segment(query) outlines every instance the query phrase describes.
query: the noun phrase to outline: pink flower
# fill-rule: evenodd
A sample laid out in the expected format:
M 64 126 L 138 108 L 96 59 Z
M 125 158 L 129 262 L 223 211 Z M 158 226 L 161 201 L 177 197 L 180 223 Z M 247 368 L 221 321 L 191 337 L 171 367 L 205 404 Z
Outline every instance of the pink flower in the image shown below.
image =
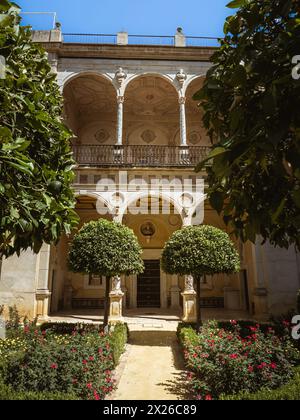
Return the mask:
M 58 367 L 58 365 L 54 363 L 50 366 L 52 370 L 53 369 L 57 369 Z
M 89 359 L 90 361 L 94 361 L 94 357 L 92 356 L 90 356 Z
M 237 321 L 236 320 L 232 320 L 230 321 L 231 325 L 236 326 L 237 325 Z
M 270 365 L 271 369 L 276 369 L 277 367 L 276 363 L 271 363 Z
M 252 366 L 248 366 L 248 372 L 251 373 L 255 370 L 254 369 Z
M 212 401 L 212 396 L 208 394 L 207 396 L 206 394 L 205 400 L 208 401 Z
M 92 389 L 92 384 L 90 383 L 88 383 L 87 386 L 88 389 Z
M 87 363 L 87 360 L 84 360 L 82 361 L 83 365 L 87 365 L 88 361 Z

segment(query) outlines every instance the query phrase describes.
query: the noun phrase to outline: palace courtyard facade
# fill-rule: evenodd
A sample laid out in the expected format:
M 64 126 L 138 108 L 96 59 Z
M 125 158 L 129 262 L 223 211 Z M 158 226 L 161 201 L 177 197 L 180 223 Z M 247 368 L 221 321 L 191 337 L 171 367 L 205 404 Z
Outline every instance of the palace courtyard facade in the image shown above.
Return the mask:
M 134 230 L 143 248 L 145 271 L 141 276 L 124 276 L 120 282 L 113 279 L 111 297 L 111 319 L 119 320 L 122 310 L 139 308 L 146 313 L 153 309 L 182 311 L 184 319 L 190 321 L 195 319 L 195 292 L 190 278 L 166 275 L 160 268 L 161 253 L 167 240 L 174 231 L 195 223 L 195 215 L 199 217 L 197 224 L 204 223 L 226 230 L 221 218 L 206 202 L 204 194 L 205 172 L 195 173 L 195 166 L 209 153 L 210 143 L 202 124 L 201 111 L 192 96 L 199 90 L 211 65 L 209 61 L 214 49 L 212 40 L 188 39 L 179 30 L 174 37 L 164 39 L 152 38 L 134 38 L 125 33 L 104 37 L 63 36 L 60 30 L 34 32 L 34 41 L 42 44 L 48 52 L 51 65 L 57 76 L 65 102 L 65 122 L 74 133 L 73 145 L 74 157 L 77 163 L 74 187 L 80 224 L 103 217 L 125 224 Z M 73 274 L 68 269 L 67 259 L 69 244 L 72 238 L 63 237 L 57 246 L 44 245 L 39 255 L 27 252 L 19 257 L 14 256 L 2 262 L 0 286 L 0 305 L 16 306 L 22 315 L 47 318 L 51 314 L 63 311 L 94 309 L 100 311 L 104 304 L 105 282 L 102 278 Z M 235 242 L 242 261 L 241 273 L 233 275 L 221 275 L 204 278 L 202 284 L 202 306 L 208 308 L 222 308 L 229 311 L 244 311 L 254 316 L 263 317 L 284 312 L 295 306 L 296 293 L 300 286 L 300 258 L 293 249 L 287 250 L 275 249 L 268 244 Z

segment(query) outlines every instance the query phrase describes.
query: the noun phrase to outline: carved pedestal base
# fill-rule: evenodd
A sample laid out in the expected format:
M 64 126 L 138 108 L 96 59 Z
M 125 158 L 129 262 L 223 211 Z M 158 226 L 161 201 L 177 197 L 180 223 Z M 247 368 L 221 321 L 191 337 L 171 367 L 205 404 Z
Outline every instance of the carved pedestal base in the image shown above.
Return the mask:
M 123 300 L 124 294 L 121 289 L 121 280 L 119 277 L 115 277 L 112 282 L 113 289 L 110 293 L 110 305 L 109 322 L 110 324 L 114 324 L 119 322 L 123 322 L 122 310 L 123 304 Z
M 183 316 L 182 320 L 185 322 L 191 323 L 196 322 L 197 318 L 196 303 L 196 292 L 194 291 L 186 291 L 182 293 L 183 299 Z
M 39 322 L 47 321 L 49 319 L 48 315 L 49 309 L 49 303 L 51 294 L 52 293 L 47 290 L 44 291 L 40 290 L 42 291 L 37 291 L 36 296 L 36 318 L 37 316 Z

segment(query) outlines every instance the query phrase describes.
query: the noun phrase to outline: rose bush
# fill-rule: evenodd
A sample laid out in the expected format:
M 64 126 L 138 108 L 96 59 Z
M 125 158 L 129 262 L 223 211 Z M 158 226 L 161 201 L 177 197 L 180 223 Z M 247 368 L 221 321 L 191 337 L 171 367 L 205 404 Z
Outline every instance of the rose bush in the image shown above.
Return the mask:
M 248 335 L 244 336 L 238 323 L 233 320 L 231 331 L 217 327 L 216 323 L 211 322 L 204 326 L 201 333 L 197 334 L 192 327 L 182 328 L 179 332 L 179 337 L 183 348 L 186 365 L 190 372 L 189 377 L 194 398 L 201 399 L 217 399 L 222 394 L 235 394 L 242 391 L 249 392 L 254 392 L 262 388 L 274 389 L 288 382 L 293 377 L 293 362 L 295 358 L 295 349 L 288 337 L 278 337 L 270 326 L 265 333 L 261 330 L 260 325 L 249 326 Z
M 17 392 L 33 391 L 70 394 L 84 400 L 100 400 L 113 391 L 115 384 L 113 378 L 113 370 L 115 366 L 115 354 L 114 345 L 118 341 L 118 355 L 122 344 L 115 338 L 122 332 L 123 340 L 126 335 L 123 331 L 127 330 L 126 326 L 118 326 L 113 332 L 106 334 L 100 330 L 75 330 L 70 334 L 60 335 L 50 330 L 41 330 L 32 325 L 26 325 L 18 338 L 3 340 L 0 346 L 0 355 L 2 360 L 1 373 L 4 383 L 12 387 Z

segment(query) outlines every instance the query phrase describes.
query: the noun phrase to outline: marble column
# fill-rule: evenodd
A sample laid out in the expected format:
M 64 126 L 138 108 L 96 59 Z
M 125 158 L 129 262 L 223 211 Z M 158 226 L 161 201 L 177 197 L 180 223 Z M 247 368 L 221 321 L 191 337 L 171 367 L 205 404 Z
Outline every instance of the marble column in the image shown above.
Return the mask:
M 51 293 L 49 290 L 50 256 L 51 246 L 47 244 L 44 244 L 39 254 L 39 259 L 38 274 L 36 296 L 36 314 L 39 318 L 39 320 L 48 320 L 49 305 Z
M 123 114 L 124 100 L 124 96 L 118 96 L 117 99 L 118 106 L 117 115 L 117 141 L 116 145 L 118 146 L 122 146 L 123 142 Z
M 185 276 L 185 289 L 183 293 L 182 292 L 183 300 L 183 319 L 181 319 L 185 322 L 196 322 L 197 318 L 197 299 L 196 292 L 194 289 L 194 281 L 193 276 L 189 275 L 190 276 Z
M 185 147 L 186 145 L 187 147 L 187 137 L 186 118 L 186 109 L 185 107 L 186 99 L 185 97 L 181 97 L 179 98 L 180 112 L 180 134 L 181 146 Z
M 112 289 L 109 296 L 110 296 L 110 306 L 109 321 L 112 325 L 119 322 L 123 322 L 123 315 L 122 311 L 123 305 L 122 306 L 124 293 L 122 292 L 121 285 L 121 279 L 118 275 L 112 279 Z

